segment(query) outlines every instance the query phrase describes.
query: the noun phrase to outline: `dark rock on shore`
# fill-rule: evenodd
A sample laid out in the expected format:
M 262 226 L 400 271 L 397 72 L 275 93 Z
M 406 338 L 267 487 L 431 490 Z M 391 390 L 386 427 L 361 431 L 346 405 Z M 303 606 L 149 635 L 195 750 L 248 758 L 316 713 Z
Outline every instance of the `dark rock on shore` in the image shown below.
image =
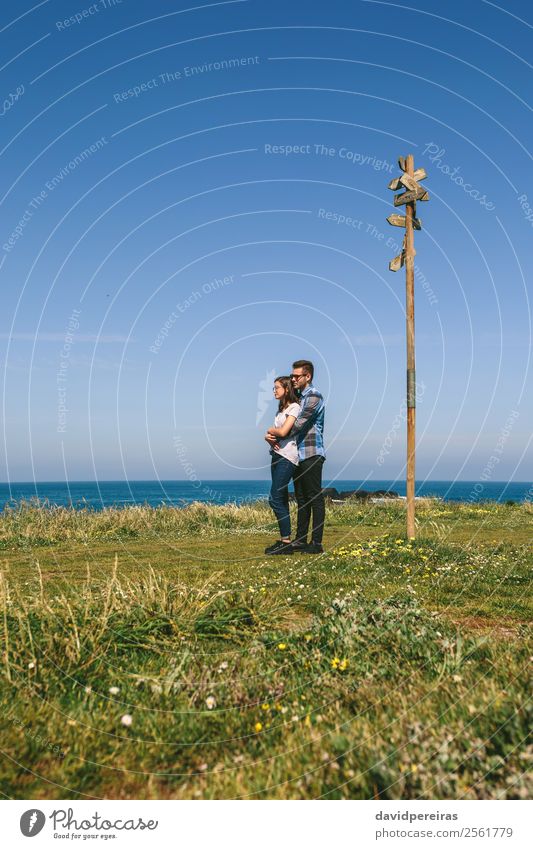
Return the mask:
M 324 496 L 329 499 L 336 500 L 345 500 L 356 499 L 367 500 L 375 497 L 378 498 L 398 498 L 399 494 L 395 491 L 389 490 L 382 490 L 370 491 L 361 489 L 357 490 L 339 491 L 333 487 L 327 487 L 322 490 Z
M 361 489 L 357 490 L 340 491 L 333 487 L 326 487 L 322 489 L 322 493 L 326 499 L 334 501 L 341 501 L 353 499 L 368 500 L 372 498 L 398 498 L 399 494 L 395 491 L 389 490 L 382 490 L 370 491 Z M 296 499 L 292 491 L 289 494 L 289 500 L 293 503 Z

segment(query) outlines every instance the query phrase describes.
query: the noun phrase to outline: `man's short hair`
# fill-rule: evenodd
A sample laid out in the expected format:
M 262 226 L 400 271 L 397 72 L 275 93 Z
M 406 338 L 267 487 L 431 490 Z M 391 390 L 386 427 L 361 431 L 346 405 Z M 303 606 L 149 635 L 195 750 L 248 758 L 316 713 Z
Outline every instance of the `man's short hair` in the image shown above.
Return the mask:
M 314 367 L 312 362 L 307 360 L 298 360 L 293 363 L 292 368 L 302 368 L 305 373 L 310 374 L 312 380 L 313 379 L 314 373 Z

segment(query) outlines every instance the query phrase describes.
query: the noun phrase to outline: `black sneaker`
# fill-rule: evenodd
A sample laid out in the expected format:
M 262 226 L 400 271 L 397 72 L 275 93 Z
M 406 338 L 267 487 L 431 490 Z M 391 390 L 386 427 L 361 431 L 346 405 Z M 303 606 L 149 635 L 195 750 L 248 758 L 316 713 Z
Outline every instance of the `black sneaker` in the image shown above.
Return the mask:
M 311 542 L 303 549 L 305 553 L 312 554 L 320 554 L 324 551 L 323 547 L 321 543 L 317 543 Z
M 302 553 L 306 551 L 307 549 L 307 542 L 299 541 L 293 541 L 291 544 L 292 549 L 294 553 Z
M 277 543 L 265 549 L 265 553 L 271 555 L 278 555 L 291 554 L 293 553 L 292 544 L 289 542 L 284 542 L 280 540 Z

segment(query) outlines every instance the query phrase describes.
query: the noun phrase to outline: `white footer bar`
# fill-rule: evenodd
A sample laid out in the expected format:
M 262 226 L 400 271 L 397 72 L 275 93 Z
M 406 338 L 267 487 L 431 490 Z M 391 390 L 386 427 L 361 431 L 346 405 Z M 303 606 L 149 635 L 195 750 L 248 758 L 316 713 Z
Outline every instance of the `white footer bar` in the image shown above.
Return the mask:
M 185 847 L 189 849 L 217 849 L 228 846 L 237 849 L 306 849 L 386 847 L 405 847 L 427 849 L 452 846 L 524 849 L 532 847 L 532 803 L 528 801 L 300 801 L 64 801 L 40 801 L 3 801 L 2 806 L 2 844 L 7 847 L 22 846 L 44 847 L 66 845 L 133 847 Z

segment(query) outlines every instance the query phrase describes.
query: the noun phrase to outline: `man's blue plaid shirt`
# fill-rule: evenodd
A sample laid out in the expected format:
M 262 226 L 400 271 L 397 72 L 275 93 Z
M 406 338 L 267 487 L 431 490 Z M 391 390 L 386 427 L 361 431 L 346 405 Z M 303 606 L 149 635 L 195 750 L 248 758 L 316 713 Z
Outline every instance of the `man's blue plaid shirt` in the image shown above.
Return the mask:
M 322 394 L 310 383 L 302 392 L 299 399 L 301 410 L 291 430 L 291 436 L 295 436 L 297 445 L 300 462 L 313 456 L 318 455 L 325 456 L 323 436 L 324 428 L 325 404 Z

